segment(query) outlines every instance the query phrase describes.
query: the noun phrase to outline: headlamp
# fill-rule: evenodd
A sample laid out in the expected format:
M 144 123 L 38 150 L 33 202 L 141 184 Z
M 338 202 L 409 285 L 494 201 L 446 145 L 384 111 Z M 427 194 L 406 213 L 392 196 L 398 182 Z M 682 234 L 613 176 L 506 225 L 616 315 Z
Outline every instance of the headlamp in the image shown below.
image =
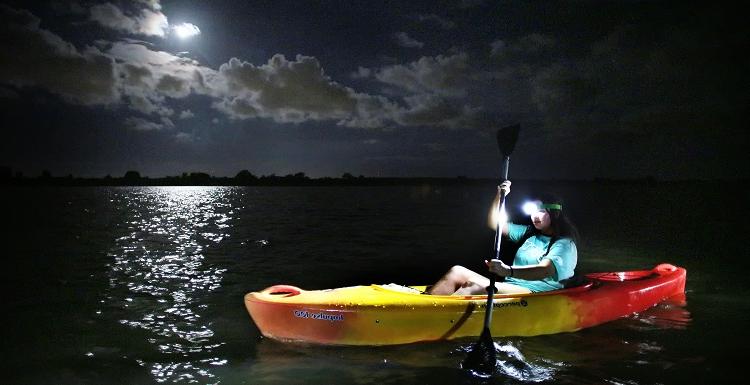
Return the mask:
M 531 215 L 545 209 L 562 210 L 562 205 L 558 203 L 544 203 L 540 201 L 529 201 L 524 204 L 522 208 L 524 213 L 528 215 Z

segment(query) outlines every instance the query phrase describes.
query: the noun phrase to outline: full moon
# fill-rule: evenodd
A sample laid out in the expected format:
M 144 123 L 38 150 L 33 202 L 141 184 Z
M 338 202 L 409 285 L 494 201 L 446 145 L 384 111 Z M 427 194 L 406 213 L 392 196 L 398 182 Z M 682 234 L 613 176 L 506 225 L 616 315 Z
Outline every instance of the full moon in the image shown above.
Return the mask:
M 195 25 L 191 23 L 183 23 L 173 27 L 174 33 L 181 39 L 186 39 L 201 33 L 199 28 Z

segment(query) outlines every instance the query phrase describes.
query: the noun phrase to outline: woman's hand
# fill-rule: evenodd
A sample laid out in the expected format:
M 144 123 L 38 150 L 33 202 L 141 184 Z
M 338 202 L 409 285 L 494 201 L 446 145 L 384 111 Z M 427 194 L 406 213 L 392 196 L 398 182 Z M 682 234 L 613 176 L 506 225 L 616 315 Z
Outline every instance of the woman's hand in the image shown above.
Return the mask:
M 497 186 L 497 193 L 492 203 L 492 205 L 488 213 L 487 221 L 488 227 L 496 230 L 501 220 L 503 225 L 508 218 L 502 218 L 499 216 L 500 212 L 500 207 L 501 195 L 504 193 L 506 197 L 510 192 L 511 181 L 507 180 Z M 507 236 L 508 227 L 506 226 L 502 226 L 502 234 Z
M 508 196 L 510 194 L 511 180 L 507 180 L 503 182 L 498 186 L 498 197 L 500 197 L 502 191 L 506 195 L 504 196 Z
M 496 259 L 493 259 L 489 261 L 485 260 L 487 266 L 489 271 L 500 276 L 506 277 L 511 275 L 511 267 L 507 265 L 500 260 Z

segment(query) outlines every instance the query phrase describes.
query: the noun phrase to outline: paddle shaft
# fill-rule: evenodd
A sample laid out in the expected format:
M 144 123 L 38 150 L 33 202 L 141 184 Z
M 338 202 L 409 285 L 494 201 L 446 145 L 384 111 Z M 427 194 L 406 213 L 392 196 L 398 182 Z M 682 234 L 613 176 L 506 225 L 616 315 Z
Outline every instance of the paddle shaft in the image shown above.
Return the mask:
M 489 376 L 493 374 L 497 366 L 497 354 L 494 342 L 492 338 L 490 329 L 494 304 L 494 293 L 496 278 L 495 274 L 490 273 L 490 283 L 487 289 L 487 303 L 485 311 L 484 328 L 477 341 L 468 352 L 466 359 L 462 363 L 462 367 L 481 374 Z M 516 125 L 505 127 L 497 131 L 497 143 L 502 156 L 502 170 L 501 174 L 503 182 L 508 179 L 509 158 L 515 146 L 521 126 L 517 124 Z M 503 221 L 498 220 L 495 241 L 495 255 L 493 259 L 500 259 L 500 249 L 503 226 Z M 497 210 L 504 209 L 505 196 L 505 192 L 501 190 Z
M 495 273 L 490 273 L 490 282 L 488 287 L 486 288 L 487 292 L 487 301 L 484 322 L 484 328 L 489 329 L 491 324 L 492 318 L 493 307 L 496 278 Z M 500 259 L 500 250 L 502 235 L 502 224 L 498 222 L 496 231 L 495 242 L 495 259 Z M 503 155 L 502 175 L 503 181 L 507 181 L 508 175 L 509 162 L 510 158 L 509 155 Z M 503 207 L 505 199 L 505 192 L 501 190 L 500 197 L 497 208 L 498 212 Z

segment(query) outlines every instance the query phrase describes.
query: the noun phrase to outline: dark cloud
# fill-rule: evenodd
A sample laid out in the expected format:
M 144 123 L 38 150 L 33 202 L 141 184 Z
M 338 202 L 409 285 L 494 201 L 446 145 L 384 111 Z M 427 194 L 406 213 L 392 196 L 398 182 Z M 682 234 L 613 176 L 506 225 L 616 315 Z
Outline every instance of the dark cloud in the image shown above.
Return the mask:
M 511 42 L 507 42 L 503 40 L 497 40 L 490 43 L 491 49 L 491 54 L 495 60 L 505 63 L 539 64 L 547 60 L 553 55 L 560 52 L 556 48 L 556 42 L 554 38 L 538 33 L 532 33 L 515 39 Z
M 56 35 L 40 27 L 40 20 L 29 12 L 10 8 L 0 4 L 0 34 L 3 40 L 3 47 L 0 51 L 0 81 L 18 87 L 41 87 L 61 96 L 70 102 L 85 104 L 107 104 L 117 102 L 119 98 L 116 87 L 115 62 L 94 47 L 87 47 L 81 51 Z
M 181 119 L 189 119 L 195 117 L 195 115 L 192 111 L 188 109 L 189 110 L 184 110 L 180 112 L 179 117 Z
M 434 14 L 426 14 L 424 15 L 418 15 L 417 18 L 420 22 L 430 23 L 434 23 L 442 28 L 447 30 L 452 29 L 456 27 L 456 23 L 452 21 Z
M 470 8 L 477 7 L 485 3 L 486 0 L 458 0 L 458 4 L 460 8 Z
M 167 118 L 158 123 L 152 121 L 137 117 L 130 117 L 125 120 L 125 126 L 131 129 L 139 131 L 148 131 L 161 130 L 166 128 L 170 128 L 174 126 L 172 122 Z
M 171 116 L 174 112 L 174 110 L 164 105 L 164 98 L 159 97 L 157 96 L 147 97 L 142 94 L 131 93 L 126 97 L 129 102 L 129 108 L 147 115 L 154 114 L 162 116 Z
M 397 116 L 397 122 L 406 126 L 420 126 L 454 128 L 461 128 L 474 127 L 479 109 L 471 107 L 467 105 L 459 104 L 436 95 L 430 94 L 417 94 L 417 95 L 406 97 L 407 109 L 400 111 Z
M 187 96 L 190 92 L 190 80 L 167 74 L 160 78 L 156 85 L 156 90 L 173 98 L 178 98 Z
M 375 75 L 376 79 L 383 83 L 402 88 L 409 92 L 418 93 L 424 92 L 455 96 L 463 96 L 470 83 L 474 73 L 469 63 L 469 57 L 465 52 L 448 56 L 439 55 L 434 57 L 423 57 L 412 63 L 387 66 L 378 69 Z
M 16 99 L 20 98 L 20 94 L 16 91 L 13 89 L 6 87 L 0 87 L 0 98 L 12 99 Z
M 121 68 L 121 75 L 124 79 L 124 84 L 127 86 L 143 87 L 148 85 L 153 76 L 152 72 L 149 68 L 142 66 L 134 64 L 129 63 L 125 63 Z
M 410 36 L 405 32 L 398 32 L 394 34 L 394 38 L 399 46 L 407 48 L 423 48 L 425 44 L 415 39 Z

